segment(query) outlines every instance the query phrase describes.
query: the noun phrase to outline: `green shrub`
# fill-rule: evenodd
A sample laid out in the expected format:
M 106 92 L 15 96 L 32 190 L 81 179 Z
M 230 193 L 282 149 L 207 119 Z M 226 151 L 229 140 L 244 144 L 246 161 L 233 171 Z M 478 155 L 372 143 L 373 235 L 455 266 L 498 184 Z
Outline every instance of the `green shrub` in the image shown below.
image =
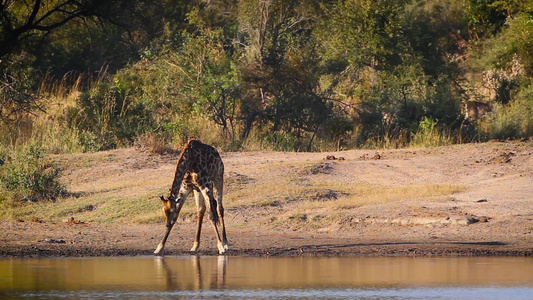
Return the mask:
M 521 138 L 529 138 L 533 136 L 533 101 L 529 98 L 523 98 L 512 101 L 506 105 L 499 104 L 495 106 L 494 111 L 486 118 L 479 123 L 480 132 L 487 138 L 500 139 L 505 139 L 510 138 L 514 139 Z
M 303 145 L 301 139 L 289 133 L 282 132 L 278 132 L 268 133 L 264 136 L 263 141 L 263 148 L 270 149 L 276 151 L 303 151 L 302 147 Z
M 439 129 L 437 125 L 437 121 L 427 117 L 425 117 L 419 122 L 419 127 L 417 131 L 413 136 L 410 145 L 416 147 L 431 147 L 449 145 L 453 143 L 453 139 L 449 134 L 444 131 Z
M 41 200 L 54 200 L 66 192 L 64 185 L 60 183 L 59 179 L 61 171 L 59 167 L 45 159 L 44 150 L 40 147 L 32 145 L 16 151 L 11 151 L 3 150 L 2 161 L 0 168 L 0 186 L 2 187 L 4 194 L 1 198 L 15 200 L 28 200 L 33 202 Z
M 139 102 L 135 97 L 130 97 L 127 90 L 110 82 L 109 78 L 104 78 L 87 92 L 83 93 L 78 99 L 77 107 L 70 110 L 70 120 L 71 126 L 78 129 L 80 133 L 80 141 L 85 151 L 97 151 L 111 149 L 121 146 L 127 146 L 132 145 L 136 137 L 143 133 L 151 130 L 153 121 L 151 112 L 147 110 L 143 103 Z

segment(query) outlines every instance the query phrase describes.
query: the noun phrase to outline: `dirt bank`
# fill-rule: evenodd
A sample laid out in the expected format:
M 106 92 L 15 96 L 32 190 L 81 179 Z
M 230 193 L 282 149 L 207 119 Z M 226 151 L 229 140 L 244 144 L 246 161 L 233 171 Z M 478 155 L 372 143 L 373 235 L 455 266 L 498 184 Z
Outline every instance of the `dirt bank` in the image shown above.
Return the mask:
M 225 202 L 230 248 L 228 255 L 533 255 L 533 145 L 530 141 L 458 145 L 438 148 L 373 151 L 357 150 L 326 153 L 286 153 L 264 152 L 222 153 L 226 168 Z M 122 149 L 104 153 L 76 155 L 57 158 L 65 164 L 64 181 L 75 196 L 33 210 L 31 214 L 0 221 L 0 256 L 89 256 L 150 255 L 164 234 L 157 194 L 169 188 L 175 166 L 175 156 L 157 156 L 135 149 Z M 167 244 L 165 255 L 184 254 L 191 247 L 195 228 L 193 200 L 189 202 Z M 200 254 L 216 254 L 211 226 L 204 226 Z M 140 194 L 144 195 L 129 209 L 123 200 Z M 58 206 L 66 208 L 56 213 L 49 213 Z M 128 209 L 134 210 L 141 210 L 134 217 Z

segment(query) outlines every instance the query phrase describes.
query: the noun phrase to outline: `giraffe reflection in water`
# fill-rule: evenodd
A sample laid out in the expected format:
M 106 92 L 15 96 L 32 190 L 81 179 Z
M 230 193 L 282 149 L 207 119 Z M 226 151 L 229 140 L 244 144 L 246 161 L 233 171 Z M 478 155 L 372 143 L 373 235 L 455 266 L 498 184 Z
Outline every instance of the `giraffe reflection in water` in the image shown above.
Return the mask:
M 156 258 L 157 269 L 160 276 L 164 278 L 166 283 L 166 289 L 170 291 L 173 290 L 198 290 L 207 289 L 211 290 L 218 289 L 222 289 L 226 287 L 226 272 L 228 256 L 218 255 L 215 267 L 211 260 L 202 260 L 198 255 L 194 255 L 190 257 L 190 271 L 187 267 L 186 271 L 182 268 L 183 264 L 176 264 L 176 260 L 167 261 L 162 257 Z

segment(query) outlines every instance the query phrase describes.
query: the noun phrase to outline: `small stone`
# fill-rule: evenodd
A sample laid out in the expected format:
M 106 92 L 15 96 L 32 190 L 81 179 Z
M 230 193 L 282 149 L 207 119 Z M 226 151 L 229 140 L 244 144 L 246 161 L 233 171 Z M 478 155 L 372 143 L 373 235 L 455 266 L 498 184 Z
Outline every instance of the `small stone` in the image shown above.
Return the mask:
M 44 242 L 49 243 L 65 244 L 66 242 L 62 239 L 52 239 L 48 238 L 44 240 Z
M 478 218 L 473 217 L 469 217 L 468 219 L 467 217 L 467 223 L 468 225 L 472 224 L 477 223 L 480 221 Z

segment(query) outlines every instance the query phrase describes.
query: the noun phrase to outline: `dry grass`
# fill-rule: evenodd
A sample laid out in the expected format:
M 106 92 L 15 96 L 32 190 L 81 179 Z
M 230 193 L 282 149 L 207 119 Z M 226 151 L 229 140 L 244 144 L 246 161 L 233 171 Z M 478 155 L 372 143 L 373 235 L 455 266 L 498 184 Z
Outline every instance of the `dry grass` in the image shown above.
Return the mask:
M 364 206 L 375 206 L 394 202 L 418 205 L 418 203 L 430 200 L 446 202 L 452 195 L 466 191 L 466 187 L 461 185 L 441 184 L 410 185 L 404 186 L 386 186 L 374 184 L 342 182 L 335 176 L 335 169 L 328 162 L 320 161 L 303 161 L 301 162 L 274 162 L 255 168 L 260 175 L 252 181 L 248 180 L 245 184 L 239 184 L 234 180 L 226 180 L 227 190 L 225 197 L 226 206 L 237 210 L 242 209 L 247 214 L 253 214 L 254 210 L 262 212 L 258 222 L 274 228 L 307 226 L 311 228 L 321 228 L 340 221 L 344 217 L 358 213 L 358 209 Z M 275 209 L 271 212 L 266 212 L 270 208 Z
M 249 184 L 244 187 L 233 189 L 225 195 L 226 201 L 228 207 L 249 206 L 276 206 L 280 204 L 304 199 L 307 194 L 309 194 L 311 189 L 307 187 L 297 185 L 285 176 L 285 178 L 281 177 L 275 182 L 270 181 L 264 182 L 258 182 L 253 184 Z
M 349 185 L 331 182 L 312 182 L 307 188 L 300 189 L 298 194 L 292 194 L 293 198 L 301 199 L 300 201 L 276 203 L 282 208 L 279 212 L 265 217 L 260 221 L 264 226 L 281 229 L 286 228 L 297 230 L 304 228 L 316 230 L 328 229 L 334 224 L 340 224 L 354 216 L 361 216 L 362 212 L 366 211 L 365 206 L 371 207 L 396 202 L 407 206 L 414 205 L 430 200 L 435 201 L 446 202 L 451 195 L 465 191 L 466 187 L 451 185 L 419 185 L 396 187 L 389 187 L 363 184 L 359 185 Z
M 76 106 L 76 100 L 80 94 L 80 88 L 83 77 L 79 76 L 71 83 L 67 83 L 70 79 L 67 74 L 61 81 L 57 82 L 46 76 L 41 82 L 38 93 L 42 97 L 38 104 L 41 109 L 36 111 L 17 122 L 15 127 L 12 123 L 6 124 L 0 124 L 0 142 L 6 145 L 11 145 L 17 147 L 21 147 L 31 144 L 35 144 L 42 147 L 49 153 L 65 153 L 82 152 L 82 147 L 79 142 L 79 137 L 76 129 L 68 127 L 68 111 Z
M 414 200 L 432 198 L 442 196 L 446 196 L 466 191 L 464 186 L 441 184 L 415 185 L 392 187 L 365 184 L 359 185 L 342 184 L 337 182 L 318 182 L 312 185 L 316 188 L 323 186 L 323 189 L 331 189 L 337 193 L 340 197 L 326 202 L 321 201 L 310 203 L 309 208 L 320 206 L 326 206 L 333 209 L 337 208 L 346 209 L 356 208 L 365 205 L 381 204 L 394 201 L 403 200 Z
M 272 228 L 288 226 L 309 226 L 313 228 L 325 227 L 357 212 L 363 206 L 373 206 L 397 201 L 418 203 L 430 199 L 436 201 L 467 190 L 464 186 L 443 184 L 388 186 L 351 181 L 347 182 L 337 181 L 335 164 L 317 158 L 282 161 L 269 161 L 249 167 L 241 165 L 233 168 L 231 162 L 226 173 L 224 197 L 224 205 L 232 217 L 229 227 L 267 226 Z M 163 223 L 164 217 L 158 196 L 168 193 L 175 167 L 175 157 L 155 155 L 133 148 L 97 153 L 56 155 L 52 158 L 62 165 L 64 170 L 63 179 L 71 196 L 53 202 L 33 203 L 21 203 L 13 207 L 4 207 L 0 212 L 1 219 L 24 220 L 38 219 L 44 221 L 59 222 L 73 218 L 85 222 L 141 224 L 152 223 Z M 192 195 L 184 206 L 180 215 L 182 222 L 194 222 L 196 208 Z M 241 222 L 239 215 L 248 216 L 256 223 Z M 242 163 L 234 158 L 233 163 Z

